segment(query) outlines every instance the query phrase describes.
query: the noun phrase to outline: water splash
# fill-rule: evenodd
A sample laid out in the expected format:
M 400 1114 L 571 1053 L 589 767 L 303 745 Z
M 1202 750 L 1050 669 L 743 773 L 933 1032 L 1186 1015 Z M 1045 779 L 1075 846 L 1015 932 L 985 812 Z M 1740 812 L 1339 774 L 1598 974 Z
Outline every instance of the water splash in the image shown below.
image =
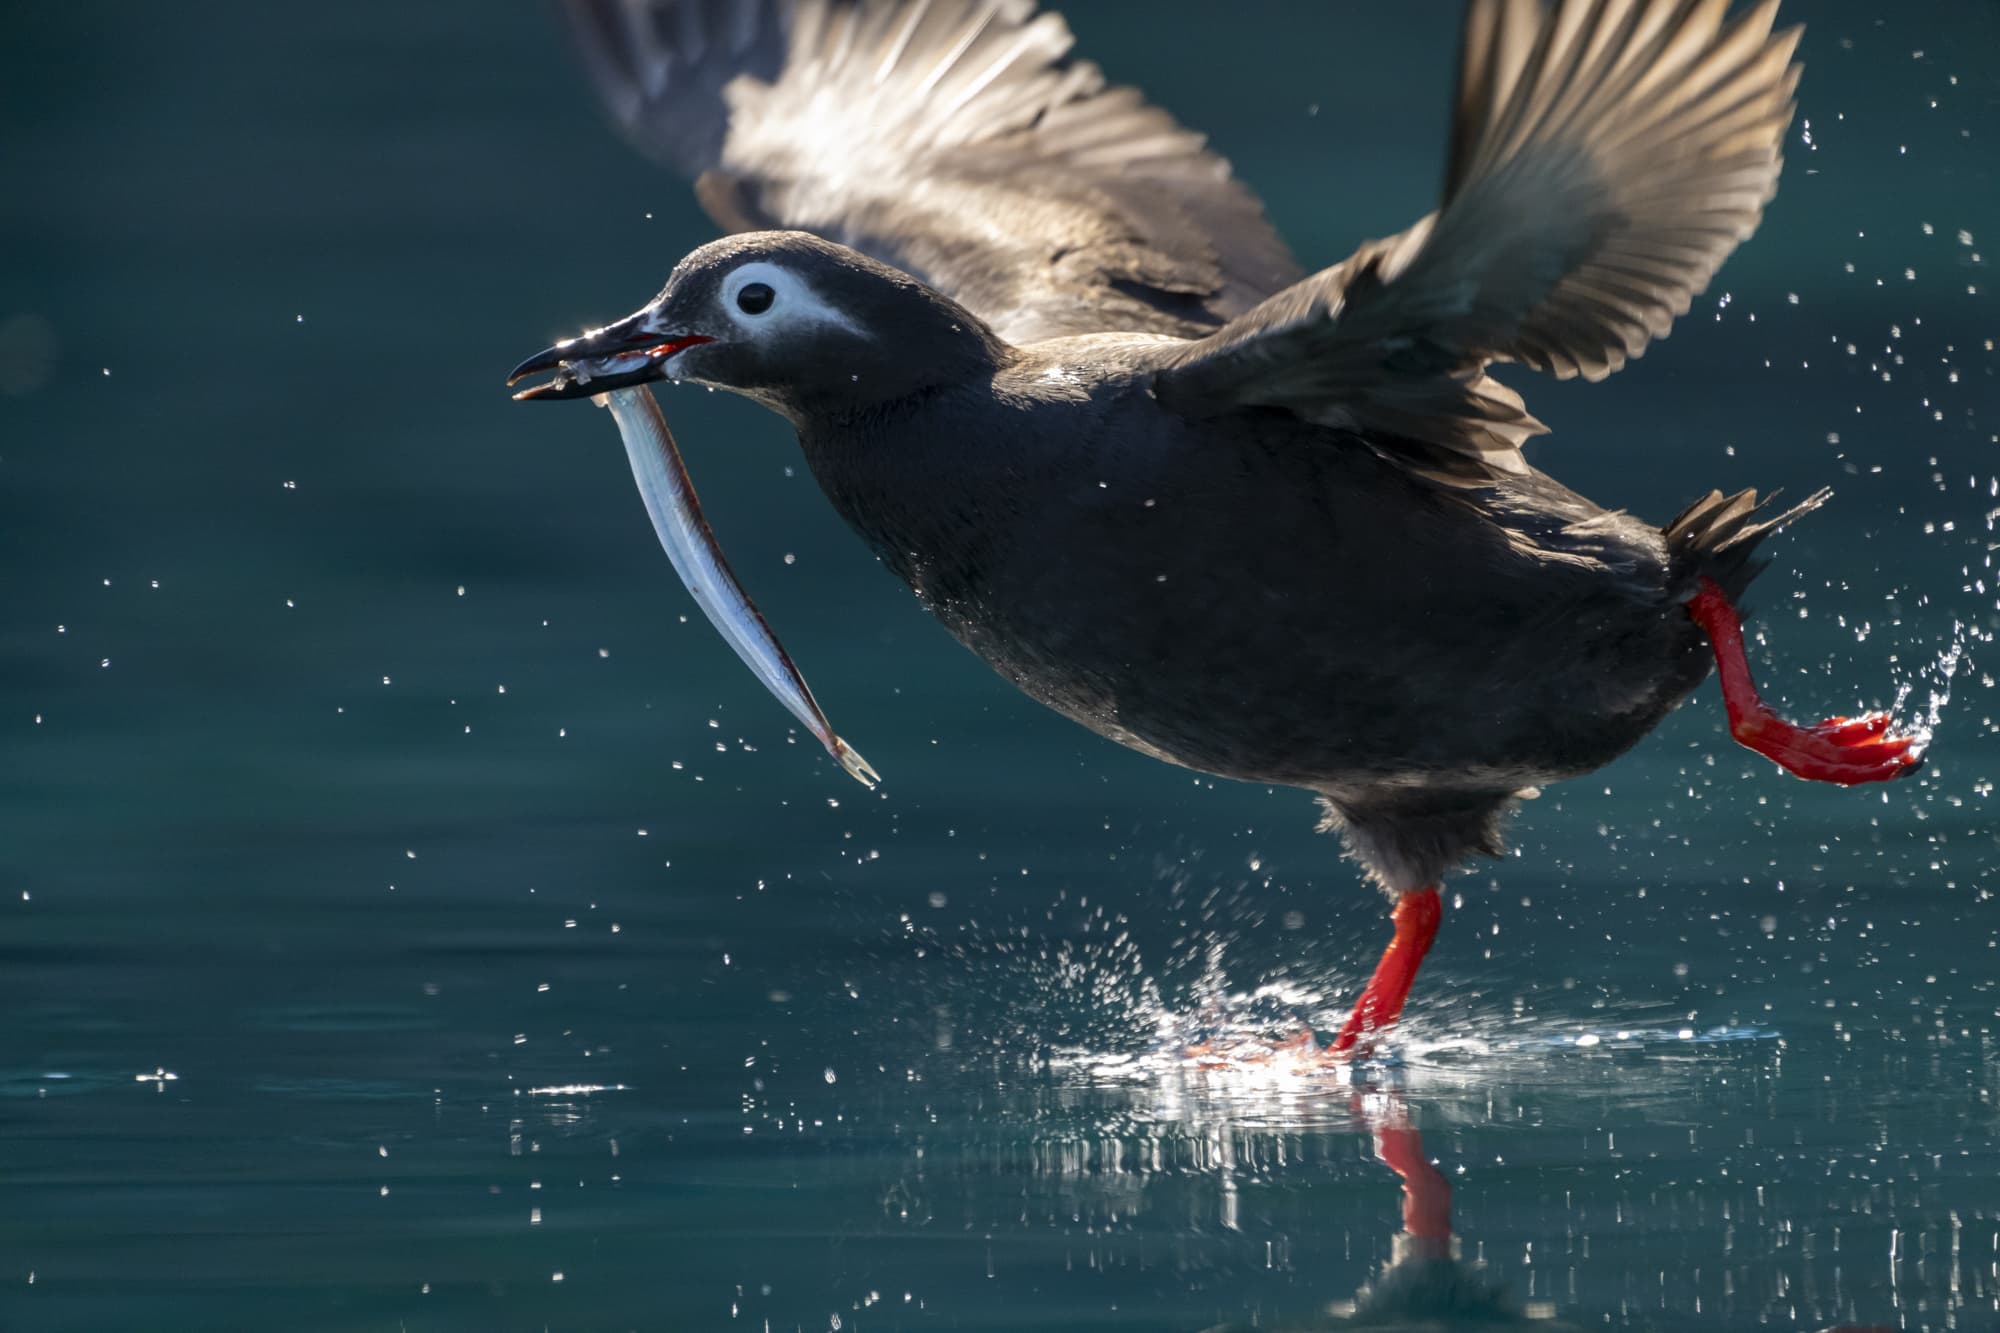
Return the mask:
M 1966 655 L 1969 640 L 1975 630 L 1962 620 L 1954 617 L 1949 644 L 1932 660 L 1919 668 L 1913 678 L 1899 682 L 1892 711 L 1901 717 L 1909 700 L 1922 688 L 1927 696 L 1927 702 L 1920 716 L 1912 721 L 1911 730 L 1916 739 L 1915 750 L 1920 754 L 1930 745 L 1941 723 L 1944 712 L 1951 699 L 1953 681 Z

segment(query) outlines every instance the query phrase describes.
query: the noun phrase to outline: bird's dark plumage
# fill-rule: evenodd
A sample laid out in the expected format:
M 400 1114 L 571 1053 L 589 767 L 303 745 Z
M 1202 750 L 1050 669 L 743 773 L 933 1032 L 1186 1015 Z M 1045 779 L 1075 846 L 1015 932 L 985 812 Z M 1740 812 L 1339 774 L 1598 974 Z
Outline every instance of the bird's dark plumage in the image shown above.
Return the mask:
M 1371 876 L 1392 892 L 1417 891 L 1473 853 L 1498 851 L 1500 815 L 1536 785 L 1601 766 L 1642 738 L 1707 672 L 1705 629 L 1687 610 L 1697 595 L 1735 598 L 1755 573 L 1757 541 L 1825 496 L 1773 513 L 1750 492 L 1701 499 L 1664 529 L 1593 504 L 1528 465 L 1520 446 L 1543 428 L 1487 370 L 1496 361 L 1597 380 L 1624 366 L 1684 313 L 1774 194 L 1798 70 L 1769 0 L 1728 21 L 1719 0 L 1470 0 L 1443 201 L 1434 215 L 1304 277 L 1248 192 L 1198 137 L 1071 55 L 1067 27 L 1023 0 L 568 0 L 575 28 L 613 115 L 643 149 L 691 176 L 712 216 L 740 234 L 695 251 L 617 337 L 662 339 L 652 371 L 746 392 L 794 421 L 815 476 L 838 509 L 958 638 L 1033 697 L 1120 743 L 1213 774 L 1312 789 Z

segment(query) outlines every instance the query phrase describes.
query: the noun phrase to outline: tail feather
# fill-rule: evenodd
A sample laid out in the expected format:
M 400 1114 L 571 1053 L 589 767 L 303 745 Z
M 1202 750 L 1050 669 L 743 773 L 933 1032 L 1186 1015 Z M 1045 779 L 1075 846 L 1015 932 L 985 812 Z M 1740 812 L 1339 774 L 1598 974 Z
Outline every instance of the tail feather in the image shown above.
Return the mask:
M 1830 489 L 1822 489 L 1798 503 L 1775 513 L 1770 511 L 1776 493 L 1760 498 L 1753 489 L 1726 496 L 1718 490 L 1696 501 L 1662 529 L 1676 573 L 1689 577 L 1706 575 L 1735 603 L 1769 560 L 1755 557 L 1756 548 L 1765 537 L 1797 518 L 1820 507 L 1832 496 Z

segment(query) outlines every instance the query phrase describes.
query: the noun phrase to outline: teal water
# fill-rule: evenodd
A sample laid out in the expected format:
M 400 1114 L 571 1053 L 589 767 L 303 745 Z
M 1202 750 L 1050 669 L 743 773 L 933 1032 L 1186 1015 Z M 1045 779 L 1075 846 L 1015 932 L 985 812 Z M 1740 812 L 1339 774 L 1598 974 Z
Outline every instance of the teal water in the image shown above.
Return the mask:
M 1577 489 L 1661 520 L 1708 486 L 1836 487 L 1836 502 L 1775 544 L 1755 653 L 1773 695 L 1800 715 L 1895 701 L 1936 728 L 1927 771 L 1887 792 L 1808 788 L 1728 743 L 1712 686 L 1627 759 L 1526 807 L 1510 858 L 1458 879 L 1397 1060 L 1353 1078 L 1273 1063 L 1180 1060 L 1199 1039 L 1337 1021 L 1387 928 L 1299 793 L 1208 782 L 1112 747 L 1035 708 L 948 641 L 832 517 L 779 423 L 745 403 L 680 390 L 663 397 L 728 553 L 841 727 L 889 779 L 869 796 L 822 756 L 700 621 L 656 547 L 603 414 L 509 403 L 501 375 L 548 339 L 631 309 L 708 230 L 681 183 L 641 163 L 606 132 L 547 12 L 464 2 L 421 6 L 17 5 L 0 48 L 0 1211 L 0 1329 L 1135 1329 L 1413 1327 L 1426 1297 L 1589 1329 L 2000 1328 L 2000 913 L 1996 889 L 1993 517 L 2000 490 L 1993 251 L 2000 246 L 2000 11 L 1983 2 L 1805 5 L 1807 75 L 1784 187 L 1763 228 L 1669 341 L 1604 386 L 1525 385 L 1555 433 L 1534 457 Z M 1453 59 L 1444 8 L 1077 5 L 1083 49 L 1219 140 L 1308 262 L 1330 262 L 1431 207 Z M 1399 1185 L 1376 1146 L 1406 1124 L 1453 1187 L 1458 1261 L 1398 1267 Z

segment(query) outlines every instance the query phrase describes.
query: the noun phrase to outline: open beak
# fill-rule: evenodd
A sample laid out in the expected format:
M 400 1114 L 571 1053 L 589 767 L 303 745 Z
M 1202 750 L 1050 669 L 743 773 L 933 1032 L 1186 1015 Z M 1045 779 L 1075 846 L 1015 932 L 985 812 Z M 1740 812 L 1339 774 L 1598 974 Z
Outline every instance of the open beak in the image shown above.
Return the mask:
M 614 323 L 558 343 L 526 359 L 508 375 L 509 387 L 528 375 L 554 369 L 554 378 L 514 394 L 515 400 L 579 398 L 665 377 L 667 359 L 688 347 L 713 341 L 704 335 L 670 335 L 651 326 L 653 312 L 649 307 Z

